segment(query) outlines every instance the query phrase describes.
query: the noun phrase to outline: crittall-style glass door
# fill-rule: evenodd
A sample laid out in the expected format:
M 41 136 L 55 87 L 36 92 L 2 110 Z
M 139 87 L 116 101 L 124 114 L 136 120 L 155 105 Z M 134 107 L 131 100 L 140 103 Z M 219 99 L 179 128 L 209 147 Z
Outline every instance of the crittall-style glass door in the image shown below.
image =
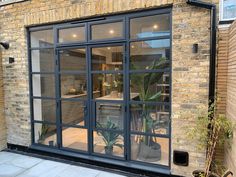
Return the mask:
M 58 120 L 60 127 L 60 133 L 61 141 L 60 148 L 66 148 L 71 149 L 79 151 L 88 152 L 88 142 L 89 110 L 89 101 L 88 78 L 88 64 L 85 47 L 75 47 L 77 48 L 58 49 L 58 69 L 59 107 L 60 108 L 59 115 L 60 119 Z
M 125 142 L 125 131 L 124 127 L 127 125 L 125 117 L 125 97 L 126 93 L 124 88 L 125 84 L 124 65 L 125 55 L 125 45 L 121 43 L 115 44 L 97 45 L 89 48 L 91 53 L 91 72 L 92 98 L 91 102 L 92 108 L 91 122 L 93 135 L 92 142 L 93 147 L 92 152 L 98 155 L 109 156 L 116 158 L 124 158 L 125 156 L 126 143 Z
M 30 29 L 30 49 L 30 78 L 31 98 L 32 136 L 33 144 L 41 148 L 50 148 L 65 153 L 81 154 L 85 157 L 109 163 L 116 163 L 139 167 L 158 167 L 168 168 L 170 161 L 170 143 L 171 131 L 170 127 L 171 99 L 171 21 L 170 10 L 162 9 L 162 10 L 128 14 L 83 21 L 76 23 L 70 23 Z

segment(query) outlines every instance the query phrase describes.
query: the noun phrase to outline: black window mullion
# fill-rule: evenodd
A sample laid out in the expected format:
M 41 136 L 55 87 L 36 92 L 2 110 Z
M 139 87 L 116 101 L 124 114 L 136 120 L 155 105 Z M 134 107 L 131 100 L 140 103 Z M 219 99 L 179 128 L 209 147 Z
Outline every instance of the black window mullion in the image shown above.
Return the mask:
M 61 118 L 61 109 L 60 92 L 60 77 L 59 70 L 60 72 L 59 56 L 60 58 L 59 52 L 56 48 L 56 44 L 58 40 L 58 30 L 55 28 L 53 29 L 54 33 L 54 54 L 55 52 L 54 58 L 54 62 L 55 68 L 54 66 L 55 74 L 55 88 L 56 106 L 56 118 L 57 136 L 57 142 L 58 148 L 61 148 L 62 146 L 62 135 Z
M 125 20 L 125 36 L 126 40 L 125 47 L 125 55 L 124 53 L 125 59 L 125 65 L 124 69 L 125 81 L 124 83 L 125 87 L 124 93 L 125 91 L 125 98 L 124 96 L 125 102 L 125 114 L 124 120 L 125 126 L 125 149 L 124 151 L 126 160 L 131 160 L 131 146 L 130 127 L 130 110 L 129 106 L 130 90 L 129 72 L 130 62 L 130 44 L 129 40 L 130 34 L 129 32 L 130 28 L 130 21 L 128 17 L 126 17 Z

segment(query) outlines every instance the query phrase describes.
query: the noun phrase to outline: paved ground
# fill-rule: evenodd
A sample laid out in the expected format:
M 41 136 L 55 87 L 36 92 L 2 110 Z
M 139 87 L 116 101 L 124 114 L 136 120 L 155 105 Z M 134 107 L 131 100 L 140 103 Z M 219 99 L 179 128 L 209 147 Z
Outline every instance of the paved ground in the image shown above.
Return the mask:
M 38 158 L 7 152 L 0 152 L 0 177 L 125 177 L 120 175 L 92 169 L 63 163 L 55 162 L 56 161 L 45 160 Z

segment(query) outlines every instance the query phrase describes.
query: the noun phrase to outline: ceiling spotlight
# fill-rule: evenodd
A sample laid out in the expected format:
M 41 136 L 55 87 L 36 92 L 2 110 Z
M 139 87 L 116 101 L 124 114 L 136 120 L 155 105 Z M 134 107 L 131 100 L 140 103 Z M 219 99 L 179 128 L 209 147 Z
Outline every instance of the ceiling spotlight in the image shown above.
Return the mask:
M 107 47 L 108 50 L 112 49 L 110 48 L 112 47 Z
M 0 42 L 0 46 L 1 44 L 4 49 L 9 49 L 9 43 L 4 42 Z
M 114 34 L 114 30 L 110 30 L 109 32 L 110 34 Z
M 78 36 L 75 34 L 73 34 L 72 37 L 75 38 Z
M 158 29 L 158 25 L 156 23 L 153 27 L 154 29 Z
M 131 45 L 131 48 L 135 48 L 135 46 L 133 45 Z

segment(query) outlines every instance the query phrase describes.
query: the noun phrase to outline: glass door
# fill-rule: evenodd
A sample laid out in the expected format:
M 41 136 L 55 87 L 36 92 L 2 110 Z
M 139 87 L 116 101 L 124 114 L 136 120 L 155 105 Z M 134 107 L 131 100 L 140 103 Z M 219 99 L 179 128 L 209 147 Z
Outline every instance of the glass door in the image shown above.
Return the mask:
M 58 51 L 59 67 L 59 73 L 58 78 L 59 82 L 60 108 L 60 113 L 61 121 L 60 119 L 61 137 L 61 147 L 66 149 L 88 152 L 88 112 L 89 108 L 88 101 L 88 86 L 87 88 L 88 75 L 86 53 L 86 47 L 80 47 L 78 48 L 61 49 Z
M 91 117 L 92 133 L 92 153 L 93 153 L 99 156 L 105 156 L 115 158 L 124 158 L 125 150 L 125 127 L 126 123 L 125 120 L 125 100 L 124 77 L 124 58 L 125 46 L 122 44 L 108 44 L 106 45 L 98 45 L 90 47 L 91 57 L 91 82 L 92 88 L 91 97 L 92 113 Z
M 171 18 L 169 10 L 161 13 L 155 11 L 135 13 L 82 22 L 74 24 L 70 23 L 57 25 L 43 29 L 33 29 L 30 33 L 30 69 L 30 76 L 32 128 L 32 142 L 42 147 L 58 149 L 79 154 L 87 154 L 88 158 L 108 161 L 104 158 L 112 158 L 111 162 L 121 162 L 116 160 L 125 160 L 124 165 L 141 167 L 141 165 L 152 167 L 161 166 L 166 167 L 170 165 L 171 109 Z

